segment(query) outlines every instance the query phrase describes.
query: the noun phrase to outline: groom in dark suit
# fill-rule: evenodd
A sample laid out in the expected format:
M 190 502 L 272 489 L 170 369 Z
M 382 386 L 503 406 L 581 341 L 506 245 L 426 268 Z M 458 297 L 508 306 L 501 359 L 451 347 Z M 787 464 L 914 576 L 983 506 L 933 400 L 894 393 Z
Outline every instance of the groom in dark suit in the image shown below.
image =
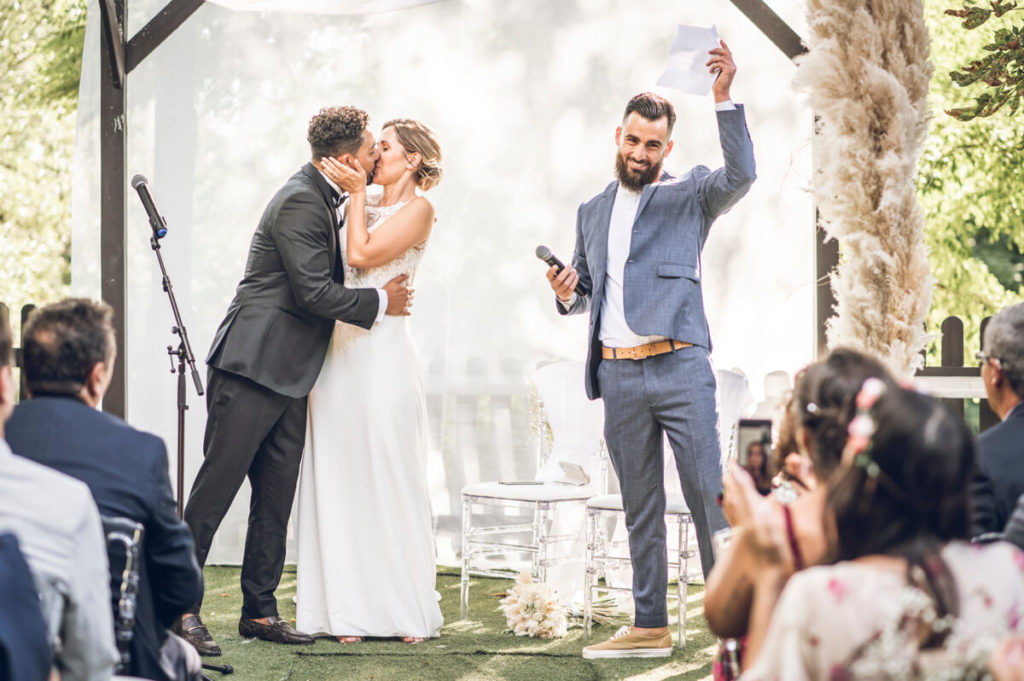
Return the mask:
M 589 398 L 604 398 L 606 444 L 621 487 L 632 564 L 635 626 L 606 642 L 583 648 L 584 658 L 653 657 L 671 655 L 666 602 L 667 568 L 662 438 L 667 434 L 696 532 L 705 576 L 712 566 L 711 535 L 726 524 L 715 498 L 722 476 L 716 424 L 715 377 L 709 362 L 711 345 L 702 296 L 700 255 L 713 222 L 745 194 L 756 177 L 753 151 L 742 106 L 731 103 L 730 88 L 737 67 L 725 43 L 710 51 L 709 68 L 720 73 L 713 87 L 724 166 L 714 171 L 698 165 L 678 178 L 660 169 L 672 149 L 673 104 L 651 92 L 630 99 L 616 137 L 616 181 L 578 208 L 573 266 L 547 271 L 559 314 L 589 313 L 590 343 L 585 384 Z M 578 282 L 583 295 L 573 293 Z
M 333 157 L 350 166 L 356 158 L 371 178 L 379 156 L 365 111 L 349 106 L 324 108 L 310 122 L 308 133 L 313 162 L 305 164 L 270 200 L 253 237 L 243 278 L 215 336 L 207 361 L 209 369 L 204 457 L 183 514 L 194 535 L 198 562 L 204 565 L 214 535 L 245 477 L 249 477 L 252 493 L 241 575 L 243 603 L 239 634 L 294 645 L 314 642 L 279 617 L 275 593 L 282 573 L 287 529 L 305 437 L 307 397 L 319 374 L 336 319 L 368 329 L 386 314 L 407 315 L 411 299 L 405 275 L 397 276 L 380 289 L 345 289 L 337 236 L 344 196 L 314 165 L 323 157 Z M 204 655 L 220 655 L 220 650 L 199 618 L 199 603 L 181 619 L 182 634 Z

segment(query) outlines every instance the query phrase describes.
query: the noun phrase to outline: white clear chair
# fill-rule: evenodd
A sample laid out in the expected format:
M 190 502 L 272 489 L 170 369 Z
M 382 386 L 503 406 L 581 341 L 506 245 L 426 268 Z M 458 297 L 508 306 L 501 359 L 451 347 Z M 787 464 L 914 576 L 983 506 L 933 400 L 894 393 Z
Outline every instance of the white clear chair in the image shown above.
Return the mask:
M 600 401 L 591 401 L 585 396 L 583 362 L 560 362 L 538 367 L 535 380 L 539 404 L 537 412 L 538 436 L 537 480 L 532 484 L 512 485 L 497 481 L 470 484 L 462 489 L 462 522 L 460 618 L 465 619 L 468 613 L 469 576 L 514 577 L 511 559 L 528 555 L 531 573 L 539 581 L 547 581 L 549 569 L 564 557 L 554 555 L 553 549 L 581 540 L 582 505 L 599 490 L 594 481 L 600 467 L 600 452 L 604 410 Z M 583 468 L 592 481 L 586 485 L 568 485 L 557 481 L 560 462 L 575 464 Z M 556 523 L 556 513 L 574 505 L 581 513 L 576 522 Z M 548 427 L 551 441 L 550 451 L 546 444 Z M 504 564 L 495 558 L 505 557 Z

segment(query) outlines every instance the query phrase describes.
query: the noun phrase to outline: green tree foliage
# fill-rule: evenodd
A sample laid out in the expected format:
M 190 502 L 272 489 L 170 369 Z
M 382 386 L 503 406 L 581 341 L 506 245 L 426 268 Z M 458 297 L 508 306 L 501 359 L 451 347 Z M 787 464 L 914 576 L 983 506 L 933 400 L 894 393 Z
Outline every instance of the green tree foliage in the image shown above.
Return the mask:
M 982 319 L 1019 299 L 1024 261 L 1024 225 L 1020 220 L 1024 189 L 1024 128 L 1010 115 L 968 117 L 962 120 L 940 114 L 933 118 L 930 135 L 919 166 L 919 193 L 926 216 L 926 234 L 932 268 L 937 281 L 927 328 L 936 332 L 945 316 L 956 315 L 964 320 L 967 337 L 965 347 L 968 356 L 979 347 L 978 330 Z M 986 37 L 979 32 L 965 31 L 960 21 L 943 14 L 945 0 L 926 0 L 925 6 L 932 44 L 932 58 L 936 66 L 931 86 L 932 111 L 944 111 L 964 92 L 952 74 L 972 56 L 985 51 Z M 1007 30 L 1007 17 L 992 17 L 998 31 Z M 1015 111 L 1016 103 L 1011 104 L 1004 112 Z
M 70 193 L 77 96 L 85 21 L 85 0 L 0 0 L 0 240 L 3 256 L 0 260 L 0 300 L 10 306 L 15 327 L 19 308 L 26 303 L 47 303 L 68 294 L 70 283 Z
M 975 97 L 975 106 L 949 109 L 946 113 L 961 121 L 968 121 L 974 118 L 991 116 L 1004 106 L 1008 106 L 1008 114 L 1015 114 L 1024 95 L 1024 27 L 1005 24 L 996 27 L 990 40 L 981 47 L 987 54 L 949 72 L 949 76 L 957 86 L 966 87 L 981 83 L 988 87 Z M 1017 3 L 991 0 L 986 8 L 979 6 L 972 0 L 965 0 L 962 9 L 946 9 L 945 14 L 963 19 L 962 26 L 969 31 L 986 24 L 990 19 L 1000 19 L 1010 12 L 1018 10 Z

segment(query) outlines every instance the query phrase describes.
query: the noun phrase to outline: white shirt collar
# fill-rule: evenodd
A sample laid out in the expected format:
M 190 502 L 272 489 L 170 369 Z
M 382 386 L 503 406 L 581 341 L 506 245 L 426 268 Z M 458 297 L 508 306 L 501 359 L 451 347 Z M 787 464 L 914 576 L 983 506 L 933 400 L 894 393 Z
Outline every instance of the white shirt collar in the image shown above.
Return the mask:
M 325 174 L 317 168 L 317 170 L 329 185 L 336 193 L 339 197 L 340 196 L 345 193 L 341 190 L 339 186 L 335 183 Z

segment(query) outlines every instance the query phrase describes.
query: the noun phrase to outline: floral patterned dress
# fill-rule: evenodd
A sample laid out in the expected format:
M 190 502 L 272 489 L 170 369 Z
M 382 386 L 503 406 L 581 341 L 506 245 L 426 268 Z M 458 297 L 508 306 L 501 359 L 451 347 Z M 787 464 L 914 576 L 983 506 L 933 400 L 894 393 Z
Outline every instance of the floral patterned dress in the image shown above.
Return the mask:
M 905 573 L 854 562 L 811 568 L 794 575 L 788 582 L 775 609 L 762 651 L 752 667 L 741 678 L 745 681 L 798 681 L 806 679 L 841 681 L 856 679 L 959 679 L 984 678 L 989 653 L 1003 637 L 1024 632 L 1024 554 L 1010 544 L 974 545 L 953 541 L 941 553 L 955 580 L 959 602 L 959 617 L 944 622 L 936 618 L 931 598 L 908 583 Z M 949 631 L 942 645 L 922 652 L 917 644 L 920 629 L 910 623 L 928 622 L 936 632 Z

